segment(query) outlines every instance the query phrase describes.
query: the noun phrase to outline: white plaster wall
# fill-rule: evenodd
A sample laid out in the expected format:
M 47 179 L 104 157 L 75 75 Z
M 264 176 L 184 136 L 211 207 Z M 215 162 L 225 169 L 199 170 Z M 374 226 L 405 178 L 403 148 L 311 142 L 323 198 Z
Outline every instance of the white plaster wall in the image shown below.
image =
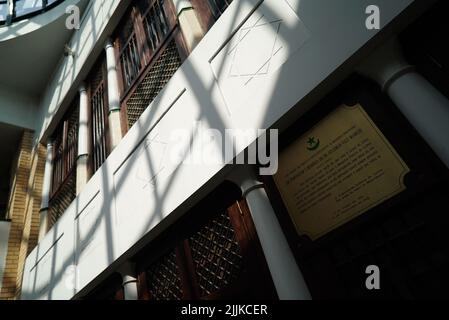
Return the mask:
M 130 0 L 97 0 L 90 1 L 81 21 L 80 29 L 74 33 L 69 45 L 75 54 L 75 58 L 69 57 L 63 60 L 56 70 L 44 93 L 40 103 L 38 119 L 39 127 L 37 132 L 40 139 L 48 132 L 46 132 L 54 117 L 62 105 L 69 103 L 71 98 L 75 95 L 78 89 L 77 87 L 84 79 L 99 53 L 100 53 L 107 38 L 111 34 L 113 26 L 116 21 L 115 17 L 121 17 L 121 11 L 117 8 L 125 8 Z
M 5 266 L 8 247 L 9 236 L 10 230 L 10 222 L 2 221 L 0 221 L 0 291 L 2 287 L 2 285 Z
M 235 0 L 198 46 L 88 184 L 84 190 L 41 243 L 27 259 L 24 276 L 23 299 L 67 299 L 90 283 L 112 263 L 122 259 L 124 254 L 145 236 L 146 240 L 153 238 L 177 216 L 185 212 L 201 186 L 204 193 L 215 185 L 227 169 L 224 164 L 182 164 L 169 161 L 169 155 L 180 150 L 170 134 L 181 128 L 191 130 L 192 134 L 178 139 L 193 147 L 183 155 L 195 154 L 200 150 L 201 142 L 199 136 L 194 134 L 196 126 L 216 129 L 223 133 L 226 128 L 252 129 L 270 127 L 294 107 L 303 113 L 310 106 L 302 104 L 295 105 L 346 62 L 378 32 L 365 29 L 365 8 L 372 2 L 368 0 L 349 0 L 342 2 L 322 0 Z M 384 26 L 411 4 L 413 0 L 378 0 Z M 56 107 L 60 98 L 69 90 L 70 83 L 65 83 L 63 71 L 58 77 L 61 87 L 54 94 L 48 93 L 46 99 L 50 109 Z M 217 158 L 220 145 L 217 140 L 209 140 L 206 146 Z M 98 13 L 102 22 L 103 9 L 95 5 L 90 9 Z M 73 65 L 66 71 L 72 76 L 81 66 Z M 92 46 L 89 34 L 84 34 L 82 43 Z M 77 273 L 71 273 L 67 267 L 77 264 Z M 241 145 L 235 152 L 239 153 L 247 146 Z M 85 32 L 96 29 L 92 24 Z

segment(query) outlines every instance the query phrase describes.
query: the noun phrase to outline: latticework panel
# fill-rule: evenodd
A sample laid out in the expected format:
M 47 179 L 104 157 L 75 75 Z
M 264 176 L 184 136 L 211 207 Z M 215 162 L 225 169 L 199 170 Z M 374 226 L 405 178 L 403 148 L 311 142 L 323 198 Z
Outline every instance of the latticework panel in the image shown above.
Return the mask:
M 183 295 L 181 279 L 176 259 L 176 254 L 174 249 L 167 254 L 161 257 L 148 268 L 146 272 L 147 281 L 149 293 L 151 294 L 151 298 L 155 300 L 181 300 Z
M 107 134 L 106 130 L 107 122 L 107 91 L 106 68 L 105 58 L 103 56 L 92 70 L 88 78 L 88 81 L 90 93 L 90 101 L 92 122 L 91 126 L 92 150 L 92 158 L 93 172 L 95 172 L 99 169 L 106 159 L 108 155 L 107 144 Z
M 69 112 L 65 115 L 65 119 L 61 123 L 55 133 L 54 142 L 54 147 L 55 151 L 53 157 L 52 188 L 52 194 L 58 190 L 63 182 L 76 164 L 77 153 L 78 149 L 78 138 L 79 116 L 79 107 L 76 101 L 72 106 Z
M 174 40 L 173 39 L 162 53 L 153 66 L 131 96 L 126 103 L 128 122 L 130 129 L 153 100 L 164 87 L 173 75 L 181 65 L 181 60 Z
M 49 211 L 50 221 L 50 226 L 54 225 L 57 221 L 62 215 L 76 197 L 76 172 L 74 169 L 72 172 L 64 182 L 60 188 L 50 201 Z
M 91 99 L 92 115 L 92 128 L 93 150 L 93 168 L 95 172 L 99 169 L 106 159 L 107 157 L 107 151 L 106 128 L 106 114 L 105 91 L 104 82 L 101 82 Z
M 205 225 L 190 238 L 190 246 L 201 296 L 205 296 L 224 288 L 239 276 L 242 269 L 243 259 L 239 245 L 236 239 L 235 232 L 229 217 L 226 213 L 223 213 Z

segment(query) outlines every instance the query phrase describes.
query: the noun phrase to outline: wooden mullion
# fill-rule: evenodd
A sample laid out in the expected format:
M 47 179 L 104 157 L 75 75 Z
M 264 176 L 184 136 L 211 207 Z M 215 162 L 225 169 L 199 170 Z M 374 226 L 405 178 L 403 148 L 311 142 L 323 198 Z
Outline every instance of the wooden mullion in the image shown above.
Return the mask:
M 120 288 L 115 292 L 114 296 L 114 300 L 118 301 L 122 301 L 125 300 L 124 290 L 123 286 L 122 288 Z
M 50 191 L 51 189 L 50 195 L 52 195 L 53 194 L 55 189 L 56 189 L 55 182 L 55 175 L 57 175 L 56 168 L 56 161 L 55 163 L 56 158 L 56 154 L 58 145 L 57 144 L 57 140 L 55 139 L 52 151 L 52 157 L 51 161 L 52 165 L 52 173 L 51 186 Z
M 151 300 L 151 295 L 149 291 L 146 276 L 146 272 L 147 271 L 143 270 L 142 271 L 138 273 L 138 284 L 137 282 L 138 290 L 138 299 L 141 300 Z
M 159 0 L 146 0 L 149 2 L 149 5 L 148 8 L 142 13 L 143 14 L 141 15 L 145 17 L 149 12 L 156 2 L 157 1 Z
M 104 56 L 103 58 L 102 66 L 103 82 L 103 92 L 104 110 L 103 108 L 104 114 L 104 120 L 103 118 L 104 124 L 105 145 L 106 151 L 106 156 L 104 160 L 106 160 L 106 159 L 112 150 L 112 146 L 109 127 L 109 120 L 108 122 L 109 114 L 109 103 L 108 90 L 107 73 L 107 69 L 106 60 Z
M 178 53 L 182 63 L 185 61 L 191 52 L 186 43 L 183 35 L 180 29 L 179 25 L 177 25 L 175 29 L 173 38 L 174 38 Z
M 121 101 L 122 107 L 126 102 L 130 95 L 131 96 L 154 64 L 173 38 L 176 44 L 182 61 L 184 61 L 188 55 L 187 47 L 178 26 L 174 6 L 171 0 L 166 0 L 164 8 L 168 24 L 168 31 L 160 40 L 155 51 L 151 51 L 149 47 L 145 29 L 143 25 L 143 18 L 148 14 L 152 7 L 151 5 L 144 15 L 138 15 L 141 19 L 134 18 L 134 31 L 139 42 L 144 41 L 143 49 L 146 53 L 140 54 L 140 62 L 146 62 L 137 75 L 132 81 L 128 87 L 128 84 L 121 95 Z M 118 59 L 120 60 L 126 46 L 122 48 Z M 124 84 L 126 80 L 122 72 L 121 77 Z M 162 34 L 158 25 L 158 34 L 160 38 Z M 151 4 L 154 5 L 155 1 Z
M 88 180 L 93 174 L 93 145 L 94 147 L 93 140 L 93 124 L 92 105 L 91 100 L 92 96 L 92 92 L 89 84 L 86 84 L 87 89 L 88 103 L 88 108 L 87 112 L 88 116 L 88 138 L 87 136 L 88 144 L 88 148 L 89 152 L 87 161 L 88 173 Z
M 169 25 L 169 29 L 172 30 L 176 45 L 182 62 L 186 60 L 190 52 L 186 43 L 183 35 L 179 26 L 178 19 L 176 15 L 176 9 L 172 0 L 164 1 L 165 6 L 165 10 Z
M 252 240 L 250 235 L 247 231 L 245 224 L 242 218 L 243 214 L 239 207 L 237 200 L 235 203 L 226 210 L 227 215 L 229 216 L 230 220 L 235 232 L 236 239 L 242 252 L 242 255 L 246 255 L 249 250 L 251 240 Z
M 197 15 L 199 21 L 202 28 L 205 33 L 212 27 L 216 20 L 214 16 L 210 7 L 205 0 L 190 0 Z
M 60 183 L 56 190 L 53 190 L 53 191 L 50 198 L 50 202 L 52 202 L 53 199 L 57 197 L 63 188 L 64 186 L 75 170 L 77 168 L 72 168 L 72 169 Z
M 196 274 L 189 244 L 189 240 L 185 238 L 176 248 L 177 262 L 183 287 L 183 300 L 190 300 L 199 299 L 200 295 L 199 287 L 198 282 L 196 278 Z
M 161 10 L 162 9 L 158 1 L 156 1 L 153 6 L 153 11 L 155 15 L 155 17 L 159 23 L 156 23 L 157 34 L 159 39 L 159 43 L 158 41 L 157 45 L 158 46 L 162 43 L 166 36 L 163 32 L 161 28 L 161 22 L 159 14 L 158 16 L 157 7 L 155 6 L 159 6 L 159 10 Z M 171 29 L 169 25 L 166 27 L 168 27 L 167 34 L 170 29 Z
M 132 83 L 126 91 L 122 100 L 122 103 L 126 103 L 130 96 L 134 93 L 137 88 L 154 65 L 157 60 L 168 46 L 171 40 L 173 39 L 175 30 L 171 30 L 173 31 L 170 31 L 160 47 L 156 50 L 149 63 L 139 74 L 133 81 Z
M 125 85 L 124 80 L 123 68 L 121 60 L 120 49 L 120 42 L 118 36 L 113 43 L 114 47 L 115 56 L 117 69 L 120 95 L 121 98 L 123 96 L 124 90 Z
M 128 113 L 127 107 L 126 103 L 121 103 L 120 116 L 121 126 L 122 136 L 125 136 L 129 130 Z
M 63 144 L 62 155 L 62 168 L 63 166 L 62 173 L 62 178 L 65 179 L 66 175 L 67 177 L 68 167 L 68 159 L 67 155 L 68 151 L 67 152 L 68 128 L 68 120 L 65 120 L 63 124 L 63 135 L 62 142 L 63 140 L 62 146 Z
M 146 37 L 143 25 L 143 18 L 139 11 L 135 6 L 133 9 L 132 16 L 134 32 L 136 36 L 137 46 L 137 50 L 140 62 L 139 72 L 144 68 L 150 59 L 150 55 L 149 48 L 147 44 Z
M 175 28 L 178 24 L 178 19 L 176 13 L 176 9 L 172 0 L 166 0 L 165 2 L 164 0 L 165 10 L 166 16 L 168 20 L 169 30 Z

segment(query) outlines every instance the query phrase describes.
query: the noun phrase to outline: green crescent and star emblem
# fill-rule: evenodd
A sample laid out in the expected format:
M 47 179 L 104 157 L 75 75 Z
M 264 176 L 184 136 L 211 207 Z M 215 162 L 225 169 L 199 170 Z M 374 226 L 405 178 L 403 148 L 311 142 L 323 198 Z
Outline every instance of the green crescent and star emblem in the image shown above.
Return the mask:
M 307 150 L 312 151 L 314 151 L 318 149 L 320 145 L 320 140 L 315 138 L 316 137 L 309 137 L 307 144 Z

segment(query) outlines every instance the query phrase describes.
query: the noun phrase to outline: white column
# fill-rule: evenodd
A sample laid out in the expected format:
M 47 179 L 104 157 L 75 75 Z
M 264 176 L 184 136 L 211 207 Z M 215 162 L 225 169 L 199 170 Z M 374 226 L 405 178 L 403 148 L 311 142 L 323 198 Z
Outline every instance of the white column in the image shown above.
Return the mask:
M 410 122 L 433 149 L 445 164 L 449 167 L 449 100 L 435 88 L 411 66 L 407 64 L 402 56 L 399 45 L 394 38 L 376 50 L 358 69 L 360 73 L 374 80 L 380 84 L 384 92 L 388 95 Z
M 125 300 L 138 300 L 138 299 L 137 277 L 135 268 L 135 264 L 127 262 L 119 268 L 119 273 L 121 274 L 123 283 L 124 292 L 124 296 Z
M 48 220 L 48 212 L 50 196 L 52 180 L 53 168 L 52 160 L 53 158 L 53 142 L 49 140 L 47 143 L 47 152 L 43 182 L 41 203 L 40 216 L 39 241 L 44 238 L 48 230 L 49 221 Z
M 88 173 L 89 142 L 89 129 L 88 124 L 89 118 L 89 114 L 88 97 L 86 88 L 84 84 L 82 84 L 79 89 L 79 120 L 78 141 L 77 170 L 76 191 L 77 195 L 80 194 L 84 187 L 87 183 L 89 178 Z
M 190 52 L 193 50 L 203 37 L 204 33 L 193 8 L 191 2 L 188 0 L 174 0 L 174 4 L 176 9 L 176 12 L 181 30 L 184 36 L 184 39 L 188 48 Z
M 107 73 L 108 88 L 109 114 L 109 130 L 111 139 L 111 146 L 113 150 L 116 147 L 122 138 L 122 134 L 120 116 L 120 94 L 118 80 L 117 64 L 116 62 L 115 49 L 111 40 L 112 39 L 107 39 L 105 46 L 106 55 Z
M 263 184 L 256 179 L 255 175 L 252 171 L 251 167 L 241 166 L 230 177 L 230 179 L 241 186 L 248 204 L 261 245 L 278 295 L 281 300 L 310 300 L 311 296 L 302 274 L 291 251 L 286 238 L 283 232 L 265 191 Z

